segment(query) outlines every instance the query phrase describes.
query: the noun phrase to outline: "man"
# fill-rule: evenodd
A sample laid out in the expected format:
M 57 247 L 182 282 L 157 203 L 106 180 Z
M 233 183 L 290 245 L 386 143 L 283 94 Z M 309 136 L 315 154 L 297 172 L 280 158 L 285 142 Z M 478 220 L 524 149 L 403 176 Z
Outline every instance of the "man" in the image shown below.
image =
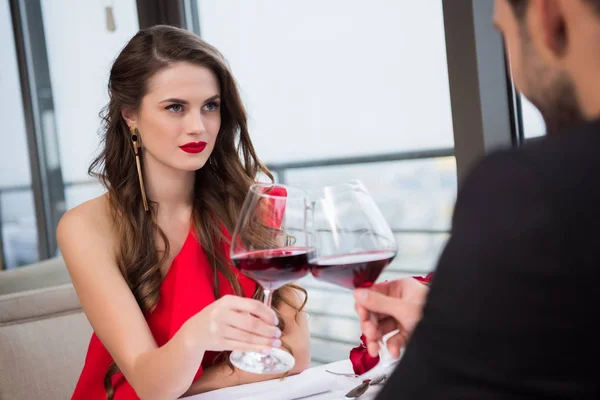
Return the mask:
M 396 327 L 402 331 L 389 342 L 392 353 L 409 340 L 401 362 L 376 399 L 467 399 L 600 399 L 600 335 L 593 329 L 600 321 L 600 196 L 600 0 L 496 0 L 495 23 L 504 36 L 517 88 L 536 105 L 545 118 L 548 135 L 544 140 L 521 149 L 499 152 L 484 159 L 471 173 L 457 197 L 451 237 L 440 259 L 430 291 L 415 281 L 403 280 L 377 286 L 372 290 L 355 292 L 356 305 L 371 355 L 377 353 L 377 338 Z M 378 313 L 379 325 L 369 321 L 369 311 Z

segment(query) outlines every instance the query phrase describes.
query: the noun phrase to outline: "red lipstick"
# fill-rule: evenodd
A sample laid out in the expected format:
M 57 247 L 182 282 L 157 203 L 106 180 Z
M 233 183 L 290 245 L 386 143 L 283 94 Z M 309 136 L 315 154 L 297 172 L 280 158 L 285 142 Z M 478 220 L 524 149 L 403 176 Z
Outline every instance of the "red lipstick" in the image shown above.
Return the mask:
M 201 142 L 192 142 L 185 144 L 179 147 L 185 152 L 190 153 L 198 153 L 202 152 L 205 148 L 207 144 L 208 143 L 204 142 L 200 141 Z

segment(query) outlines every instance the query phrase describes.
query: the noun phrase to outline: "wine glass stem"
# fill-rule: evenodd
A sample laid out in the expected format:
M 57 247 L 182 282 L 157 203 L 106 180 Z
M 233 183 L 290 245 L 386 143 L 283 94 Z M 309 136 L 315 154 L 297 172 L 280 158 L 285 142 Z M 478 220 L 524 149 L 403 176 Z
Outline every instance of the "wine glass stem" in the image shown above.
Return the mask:
M 381 338 L 378 342 L 378 343 L 380 350 L 380 361 L 385 364 L 392 362 L 392 358 L 391 354 L 387 348 L 386 344 Z
M 264 295 L 263 302 L 266 306 L 270 308 L 272 300 L 273 292 L 271 289 L 263 289 Z

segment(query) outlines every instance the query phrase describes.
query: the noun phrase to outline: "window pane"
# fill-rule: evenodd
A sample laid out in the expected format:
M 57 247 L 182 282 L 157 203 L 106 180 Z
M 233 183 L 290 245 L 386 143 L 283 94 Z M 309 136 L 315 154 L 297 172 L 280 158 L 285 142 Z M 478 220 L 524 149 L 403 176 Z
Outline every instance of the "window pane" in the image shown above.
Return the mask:
M 286 183 L 311 190 L 317 190 L 326 185 L 338 183 L 353 179 L 359 179 L 365 184 L 391 226 L 396 232 L 398 255 L 380 276 L 379 281 L 394 279 L 415 275 L 425 275 L 435 269 L 439 257 L 449 237 L 450 222 L 457 190 L 456 166 L 454 156 L 434 159 L 428 159 L 287 170 L 284 175 Z M 320 281 L 309 276 L 298 282 L 308 290 L 307 309 L 310 315 L 311 341 L 312 352 L 319 355 L 315 362 L 327 363 L 347 358 L 350 350 L 359 344 L 360 329 L 353 306 L 352 292 Z
M 546 130 L 545 123 L 542 116 L 538 110 L 528 99 L 521 95 L 521 108 L 523 124 L 524 134 L 524 138 L 532 138 L 541 136 L 545 136 Z
M 37 230 L 35 210 L 31 188 L 31 178 L 28 147 L 24 119 L 24 115 L 19 76 L 14 43 L 12 24 L 8 0 L 0 0 L 0 55 L 0 92 L 0 120 L 2 124 L 0 131 L 0 143 L 5 143 L 0 148 L 0 246 L 2 250 L 0 257 L 0 268 L 10 268 L 38 260 Z
M 103 186 L 100 183 L 92 182 L 91 183 L 79 184 L 68 186 L 65 189 L 65 198 L 67 209 L 72 208 L 90 199 L 101 195 L 105 190 Z
M 444 158 L 376 163 L 287 170 L 285 177 L 286 183 L 309 190 L 317 190 L 327 185 L 340 183 L 353 179 L 360 179 L 365 185 L 378 204 L 391 227 L 398 230 L 406 229 L 429 230 L 449 230 L 451 217 L 457 190 L 456 164 L 453 156 Z
M 396 236 L 399 251 L 397 256 L 391 264 L 385 269 L 380 278 L 380 281 L 389 280 L 403 277 L 407 275 L 426 275 L 435 269 L 439 258 L 450 235 L 449 233 L 397 233 Z
M 240 84 L 243 97 L 249 112 L 252 137 L 260 157 L 269 163 L 423 149 L 453 147 L 453 138 L 442 8 L 440 0 L 416 1 L 377 0 L 368 2 L 361 0 L 307 0 L 298 2 L 263 0 L 197 0 L 202 37 L 223 52 Z
M 258 175 L 255 180 L 257 181 L 255 182 L 271 182 L 271 179 L 265 174 L 261 172 L 259 172 Z M 273 177 L 273 179 L 275 182 L 279 182 L 279 178 L 277 173 L 274 171 L 270 171 Z
M 32 263 L 39 260 L 38 243 L 38 237 L 33 196 L 31 189 L 4 192 L 0 194 L 0 210 L 2 231 L 4 263 L 4 268 L 12 268 Z
M 87 175 L 88 167 L 98 149 L 100 121 L 98 114 L 103 106 L 108 102 L 107 87 L 109 73 L 112 62 L 126 42 L 138 31 L 136 0 L 111 1 L 95 0 L 91 1 L 63 0 L 58 2 L 53 0 L 42 0 L 43 21 L 45 31 L 49 65 L 55 104 L 61 167 L 66 187 L 76 181 L 84 181 L 92 179 Z M 72 207 L 99 194 L 98 190 L 79 189 L 76 196 L 72 190 L 67 189 L 67 207 Z M 115 20 L 116 30 L 111 32 L 107 27 L 105 10 L 106 6 L 112 6 Z M 65 29 L 65 21 L 69 21 L 69 29 Z
M 240 86 L 242 97 L 248 109 L 251 136 L 261 159 L 270 164 L 453 147 L 453 138 L 442 7 L 440 0 L 414 1 L 375 0 L 370 2 L 355 0 L 307 0 L 300 2 L 281 2 L 266 0 L 197 0 L 202 37 L 221 51 L 227 59 Z M 423 275 L 434 269 L 438 258 L 449 236 L 450 221 L 457 190 L 456 166 L 453 156 L 444 158 L 277 170 L 279 181 L 311 191 L 352 179 L 363 181 L 395 231 L 400 252 L 379 279 L 390 279 L 410 275 Z M 360 334 L 354 311 L 351 291 L 321 283 L 309 276 L 300 281 L 308 290 L 313 362 L 320 363 L 347 358 L 349 350 L 359 343 Z

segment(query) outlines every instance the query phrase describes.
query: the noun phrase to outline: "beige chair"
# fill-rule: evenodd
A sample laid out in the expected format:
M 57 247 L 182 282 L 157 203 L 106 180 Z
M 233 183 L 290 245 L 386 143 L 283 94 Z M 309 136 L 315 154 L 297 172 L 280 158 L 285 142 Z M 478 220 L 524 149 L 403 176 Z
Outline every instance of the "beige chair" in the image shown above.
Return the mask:
M 69 400 L 83 365 L 92 330 L 82 310 L 72 285 L 68 283 L 57 286 L 0 295 L 0 400 L 32 400 L 36 399 L 53 400 Z
M 28 290 L 38 289 L 46 287 L 51 287 L 71 282 L 62 257 L 57 257 L 46 260 L 37 263 L 9 270 L 0 271 L 0 296 L 3 295 Z

